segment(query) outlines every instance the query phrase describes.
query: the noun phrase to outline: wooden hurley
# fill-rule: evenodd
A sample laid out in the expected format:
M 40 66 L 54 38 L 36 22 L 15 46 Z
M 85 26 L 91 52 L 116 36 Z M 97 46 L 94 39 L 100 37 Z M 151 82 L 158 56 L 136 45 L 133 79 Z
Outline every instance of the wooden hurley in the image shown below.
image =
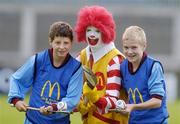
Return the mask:
M 28 106 L 25 107 L 29 110 L 41 111 L 40 110 L 40 108 L 39 108 Z M 70 112 L 66 111 L 51 111 L 49 112 L 57 113 L 70 114 Z M 13 103 L 12 105 L 11 103 L 11 107 L 14 107 Z
M 49 111 L 55 113 L 59 113 L 70 114 L 70 112 L 66 111 Z M 38 108 L 27 106 L 27 109 L 32 110 L 40 111 L 40 108 Z
M 95 75 L 92 71 L 92 70 L 86 67 L 87 66 L 82 66 L 83 68 L 84 73 L 87 80 L 87 85 L 92 89 L 96 86 L 97 82 L 97 79 Z

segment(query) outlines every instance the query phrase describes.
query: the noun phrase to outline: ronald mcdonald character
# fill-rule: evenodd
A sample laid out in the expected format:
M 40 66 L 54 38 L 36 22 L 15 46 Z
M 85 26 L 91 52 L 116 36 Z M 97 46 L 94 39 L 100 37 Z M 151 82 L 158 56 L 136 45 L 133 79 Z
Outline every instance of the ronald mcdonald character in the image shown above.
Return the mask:
M 125 93 L 121 93 L 121 86 L 120 65 L 124 58 L 123 54 L 117 49 L 114 44 L 115 35 L 115 22 L 113 18 L 111 13 L 107 11 L 104 7 L 95 5 L 93 6 L 87 6 L 83 8 L 79 11 L 77 20 L 75 30 L 77 37 L 77 42 L 87 42 L 87 47 L 81 51 L 77 58 L 83 65 L 91 69 L 94 74 L 96 75 L 97 79 L 97 84 L 95 88 L 91 89 L 87 83 L 86 78 L 83 87 L 83 94 L 79 104 L 77 108 L 81 114 L 84 124 L 128 124 L 128 116 L 123 114 L 110 111 L 108 110 L 116 108 L 116 103 L 118 99 L 126 100 L 127 98 Z

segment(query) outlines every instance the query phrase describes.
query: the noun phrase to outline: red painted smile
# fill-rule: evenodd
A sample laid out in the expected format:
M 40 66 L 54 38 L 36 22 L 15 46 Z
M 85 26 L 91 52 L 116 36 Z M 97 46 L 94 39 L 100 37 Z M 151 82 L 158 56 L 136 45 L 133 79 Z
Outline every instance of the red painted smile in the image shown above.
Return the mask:
M 90 39 L 88 36 L 88 40 L 89 44 L 93 46 L 97 44 L 99 40 L 99 38 L 94 39 Z

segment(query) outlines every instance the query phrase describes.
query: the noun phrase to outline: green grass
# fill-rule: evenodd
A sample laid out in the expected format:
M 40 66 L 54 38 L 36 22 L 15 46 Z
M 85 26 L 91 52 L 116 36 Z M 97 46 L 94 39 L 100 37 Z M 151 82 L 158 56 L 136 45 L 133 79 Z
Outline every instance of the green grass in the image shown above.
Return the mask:
M 14 107 L 10 107 L 10 106 L 7 102 L 7 97 L 5 95 L 1 95 L 0 93 L 0 124 L 23 124 L 25 116 L 25 113 L 23 112 L 18 112 Z M 73 113 L 71 116 L 71 124 L 82 124 L 81 119 L 81 117 L 79 113 Z
M 170 117 L 169 120 L 169 124 L 180 124 L 180 100 L 177 101 L 173 103 L 168 103 L 168 109 Z
M 0 93 L 0 124 L 23 124 L 24 116 L 25 116 L 24 114 L 26 113 L 22 112 L 18 112 L 15 108 L 9 106 L 9 104 L 7 102 L 7 97 L 5 95 L 1 95 Z M 169 120 L 169 124 L 180 124 L 180 100 L 172 103 L 168 103 L 168 109 L 170 116 Z M 71 115 L 71 124 L 82 124 L 80 115 L 79 113 L 75 113 Z

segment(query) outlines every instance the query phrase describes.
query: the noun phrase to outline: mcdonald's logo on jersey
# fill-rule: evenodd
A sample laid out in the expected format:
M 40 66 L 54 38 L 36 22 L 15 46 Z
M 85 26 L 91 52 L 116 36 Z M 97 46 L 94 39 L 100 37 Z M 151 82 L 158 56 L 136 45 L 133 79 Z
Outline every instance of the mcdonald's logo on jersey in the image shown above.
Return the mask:
M 47 102 L 45 103 L 49 103 L 57 101 L 60 99 L 60 87 L 58 83 L 59 82 L 55 82 L 52 86 L 52 84 L 49 80 L 47 81 L 46 81 L 42 88 L 41 93 L 41 97 Z M 56 100 L 54 100 L 51 98 L 54 90 L 56 87 L 57 89 L 57 95 Z M 48 99 L 47 97 L 46 99 L 47 96 L 44 96 L 44 91 L 48 92 Z M 49 93 L 48 90 L 48 86 L 49 88 Z
M 142 97 L 142 95 L 138 89 L 139 88 L 135 88 L 133 91 L 130 87 L 128 91 L 129 100 L 131 96 L 134 103 L 137 103 L 137 99 L 139 99 L 142 104 L 144 101 Z M 139 98 L 136 97 L 139 96 Z

